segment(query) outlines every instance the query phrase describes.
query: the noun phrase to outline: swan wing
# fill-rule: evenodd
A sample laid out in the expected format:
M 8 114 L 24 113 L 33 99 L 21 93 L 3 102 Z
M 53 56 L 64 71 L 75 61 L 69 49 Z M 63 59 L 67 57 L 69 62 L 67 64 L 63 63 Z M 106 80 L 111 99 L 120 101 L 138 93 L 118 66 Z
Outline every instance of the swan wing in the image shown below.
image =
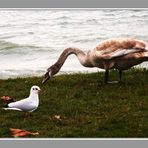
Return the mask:
M 100 42 L 100 44 L 95 48 L 95 52 L 97 52 L 97 54 L 100 58 L 107 59 L 111 59 L 127 55 L 127 54 L 131 54 L 132 53 L 146 51 L 146 43 L 140 40 L 129 38 L 120 38 L 118 39 L 110 39 Z
M 107 53 L 109 54 L 105 54 L 103 55 L 104 59 L 108 60 L 120 57 L 122 57 L 129 54 L 134 53 L 142 52 L 147 51 L 145 49 L 137 48 L 132 48 L 130 49 L 119 49 L 113 52 Z

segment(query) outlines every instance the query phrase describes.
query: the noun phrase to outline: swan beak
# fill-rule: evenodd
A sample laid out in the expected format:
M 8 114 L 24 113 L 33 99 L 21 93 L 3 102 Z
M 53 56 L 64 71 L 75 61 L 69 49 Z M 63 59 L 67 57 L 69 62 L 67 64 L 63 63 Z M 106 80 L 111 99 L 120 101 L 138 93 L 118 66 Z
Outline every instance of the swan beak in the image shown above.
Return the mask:
M 46 73 L 43 77 L 42 84 L 45 84 L 50 78 L 49 73 Z

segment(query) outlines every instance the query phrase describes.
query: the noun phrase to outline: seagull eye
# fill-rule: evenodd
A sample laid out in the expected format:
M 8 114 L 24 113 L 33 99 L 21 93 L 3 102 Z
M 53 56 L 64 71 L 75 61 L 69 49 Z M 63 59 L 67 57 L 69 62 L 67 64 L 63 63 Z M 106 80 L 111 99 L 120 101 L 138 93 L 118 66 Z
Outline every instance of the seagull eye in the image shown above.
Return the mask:
M 31 90 L 40 90 L 38 88 L 34 88 Z

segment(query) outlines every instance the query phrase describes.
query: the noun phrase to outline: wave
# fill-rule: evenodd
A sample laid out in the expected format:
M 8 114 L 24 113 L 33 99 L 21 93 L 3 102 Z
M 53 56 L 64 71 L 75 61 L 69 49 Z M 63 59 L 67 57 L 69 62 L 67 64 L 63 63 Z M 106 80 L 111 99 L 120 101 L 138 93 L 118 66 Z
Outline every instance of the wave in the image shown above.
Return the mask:
M 5 41 L 4 40 L 0 40 L 0 50 L 7 50 L 15 48 L 19 48 L 23 47 L 24 49 L 24 47 L 29 48 L 41 48 L 37 46 L 27 45 L 22 45 L 11 42 Z
M 22 56 L 30 54 L 43 53 L 43 54 L 47 52 L 54 52 L 56 48 L 57 47 L 42 47 L 31 45 L 23 45 L 15 43 L 2 40 L 0 40 L 0 54 L 3 55 L 10 55 L 14 54 Z
M 0 78 L 3 79 L 15 78 L 24 77 L 31 77 L 32 75 L 35 76 L 41 76 L 45 73 L 44 72 L 43 70 L 25 70 L 27 69 L 23 70 L 11 70 L 7 69 L 9 70 L 1 70 L 0 73 Z
M 8 42 L 1 40 L 0 41 L 0 50 L 9 49 L 15 48 L 19 47 L 19 45 L 14 43 Z

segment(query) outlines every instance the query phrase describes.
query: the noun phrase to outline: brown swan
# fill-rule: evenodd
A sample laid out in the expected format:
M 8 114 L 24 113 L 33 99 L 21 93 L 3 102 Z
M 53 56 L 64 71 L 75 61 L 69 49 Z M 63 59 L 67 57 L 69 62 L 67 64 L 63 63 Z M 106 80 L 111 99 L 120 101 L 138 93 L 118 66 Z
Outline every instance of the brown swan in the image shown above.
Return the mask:
M 109 70 L 112 69 L 118 69 L 119 71 L 119 81 L 121 80 L 122 72 L 122 70 L 126 70 L 130 68 L 143 62 L 148 60 L 148 50 L 145 42 L 144 41 L 132 38 L 115 38 L 113 39 L 109 39 L 101 42 L 93 49 L 85 53 L 80 49 L 78 48 L 73 48 L 71 47 L 64 50 L 60 56 L 56 63 L 49 67 L 46 72 L 42 81 L 43 84 L 51 77 L 57 73 L 58 73 L 60 69 L 69 55 L 71 54 L 75 54 L 82 65 L 86 67 L 99 67 L 97 68 L 105 69 L 105 74 L 104 81 L 106 85 L 108 82 L 108 78 Z

